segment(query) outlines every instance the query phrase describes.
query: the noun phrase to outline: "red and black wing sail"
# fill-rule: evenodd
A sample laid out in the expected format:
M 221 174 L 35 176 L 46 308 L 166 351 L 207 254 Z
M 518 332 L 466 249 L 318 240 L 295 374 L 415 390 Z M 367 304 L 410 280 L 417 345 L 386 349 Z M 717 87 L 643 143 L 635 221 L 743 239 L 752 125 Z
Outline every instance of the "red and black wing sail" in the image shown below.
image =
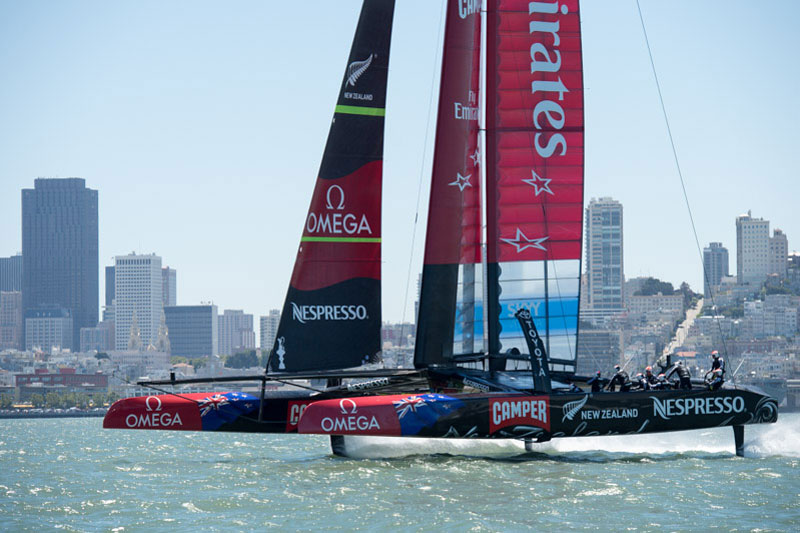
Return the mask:
M 417 367 L 439 364 L 458 354 L 483 350 L 483 323 L 481 255 L 481 191 L 479 142 L 479 92 L 481 41 L 481 24 L 480 3 L 449 0 L 447 6 L 443 59 L 429 213 L 419 311 L 415 361 Z
M 584 122 L 580 21 L 578 0 L 560 0 L 533 2 L 526 0 L 488 0 L 487 35 L 487 268 L 489 351 L 497 355 L 515 347 L 526 352 L 523 334 L 514 316 L 517 309 L 528 308 L 539 332 L 545 339 L 551 362 L 556 369 L 573 370 L 576 350 L 583 206 Z
M 381 303 L 381 208 L 385 102 L 394 0 L 365 0 L 352 46 L 305 225 L 268 370 L 279 372 L 322 370 L 355 367 L 374 360 L 380 353 Z

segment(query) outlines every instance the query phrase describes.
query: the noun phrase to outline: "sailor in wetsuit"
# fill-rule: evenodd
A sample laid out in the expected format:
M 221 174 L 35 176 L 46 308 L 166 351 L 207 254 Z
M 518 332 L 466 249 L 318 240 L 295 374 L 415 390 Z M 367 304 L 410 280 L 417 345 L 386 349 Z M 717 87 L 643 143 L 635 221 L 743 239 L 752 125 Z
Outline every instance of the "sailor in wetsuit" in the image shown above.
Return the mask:
M 678 361 L 669 371 L 666 376 L 666 378 L 668 381 L 673 374 L 677 373 L 680 381 L 680 385 L 679 388 L 685 390 L 692 390 L 691 377 L 689 371 L 683 363 L 683 361 Z
M 712 371 L 711 375 L 706 382 L 709 390 L 714 391 L 718 390 L 724 382 L 723 371 L 720 367 Z
M 591 385 L 591 390 L 593 393 L 602 391 L 602 382 L 601 373 L 598 369 L 595 376 L 588 380 L 587 381 L 587 385 Z
M 621 369 L 620 365 L 615 365 L 615 374 L 612 378 L 607 387 L 608 391 L 614 392 L 617 384 L 619 384 L 620 388 L 620 392 L 626 392 L 630 391 L 631 385 L 628 374 L 623 370 Z
M 652 386 L 653 389 L 658 390 L 664 390 L 671 389 L 672 385 L 665 377 L 665 373 L 660 373 L 656 378 L 656 382 Z

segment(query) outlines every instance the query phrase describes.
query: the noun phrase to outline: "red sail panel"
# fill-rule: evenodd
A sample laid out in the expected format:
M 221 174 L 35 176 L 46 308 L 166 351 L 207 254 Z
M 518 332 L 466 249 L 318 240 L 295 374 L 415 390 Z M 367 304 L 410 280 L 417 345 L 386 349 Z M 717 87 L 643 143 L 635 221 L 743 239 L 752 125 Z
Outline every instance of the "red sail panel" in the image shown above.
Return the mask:
M 488 261 L 493 262 L 580 259 L 583 203 L 583 91 L 580 28 L 578 1 L 530 2 L 526 0 L 489 0 L 489 30 L 487 66 Z
M 441 81 L 427 232 L 418 322 L 415 364 L 419 367 L 445 362 L 454 353 L 474 352 L 477 337 L 482 337 L 481 236 L 481 201 L 480 160 L 478 136 L 480 112 L 479 103 L 481 24 L 480 2 L 449 0 L 447 6 Z

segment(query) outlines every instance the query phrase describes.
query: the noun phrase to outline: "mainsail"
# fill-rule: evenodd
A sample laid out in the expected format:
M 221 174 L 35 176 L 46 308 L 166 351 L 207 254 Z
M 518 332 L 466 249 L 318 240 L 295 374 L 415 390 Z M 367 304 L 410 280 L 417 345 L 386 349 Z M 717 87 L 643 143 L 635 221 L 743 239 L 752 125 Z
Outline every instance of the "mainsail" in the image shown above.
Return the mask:
M 479 2 L 451 1 L 447 4 L 443 59 L 427 234 L 419 310 L 415 366 L 422 367 L 447 361 L 455 354 L 473 353 L 477 350 L 483 351 L 483 323 L 481 255 L 481 190 L 478 135 L 479 131 L 479 99 L 481 18 Z
M 376 360 L 380 351 L 381 303 L 381 207 L 384 116 L 391 30 L 395 0 L 365 0 L 350 53 L 314 192 L 312 197 L 268 369 L 275 372 L 321 370 L 355 367 Z
M 513 349 L 527 351 L 523 335 L 514 315 L 519 308 L 529 308 L 539 332 L 543 337 L 554 368 L 573 372 L 577 340 L 583 197 L 584 123 L 580 20 L 577 0 L 534 2 L 526 0 L 488 0 L 487 27 L 487 161 L 487 278 L 489 354 L 501 354 Z M 493 360 L 492 369 L 505 368 L 505 360 Z

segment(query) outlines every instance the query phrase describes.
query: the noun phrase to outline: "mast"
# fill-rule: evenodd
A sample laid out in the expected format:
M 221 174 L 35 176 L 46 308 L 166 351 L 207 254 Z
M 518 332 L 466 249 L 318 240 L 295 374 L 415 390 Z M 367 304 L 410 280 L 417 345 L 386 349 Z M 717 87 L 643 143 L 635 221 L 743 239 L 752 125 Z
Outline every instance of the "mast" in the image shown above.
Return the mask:
M 291 372 L 351 368 L 380 358 L 381 298 L 381 206 L 384 121 L 389 53 L 394 6 L 394 0 L 364 0 L 358 24 L 345 71 L 319 172 L 305 224 L 292 276 L 267 370 Z
M 446 363 L 454 354 L 473 353 L 483 336 L 482 273 L 477 271 L 481 264 L 481 193 L 478 134 L 479 130 L 479 97 L 481 38 L 480 2 L 448 0 L 446 17 L 439 104 L 428 221 L 415 352 L 415 367 L 422 367 Z
M 559 0 L 535 2 L 524 0 L 487 0 L 487 169 L 487 276 L 489 352 L 495 356 L 514 348 L 527 350 L 522 330 L 514 317 L 516 310 L 529 309 L 538 330 L 544 332 L 551 363 L 563 370 L 574 371 L 577 335 L 583 207 L 583 89 L 579 9 L 578 0 Z M 492 370 L 504 369 L 506 361 L 494 358 L 489 365 Z

